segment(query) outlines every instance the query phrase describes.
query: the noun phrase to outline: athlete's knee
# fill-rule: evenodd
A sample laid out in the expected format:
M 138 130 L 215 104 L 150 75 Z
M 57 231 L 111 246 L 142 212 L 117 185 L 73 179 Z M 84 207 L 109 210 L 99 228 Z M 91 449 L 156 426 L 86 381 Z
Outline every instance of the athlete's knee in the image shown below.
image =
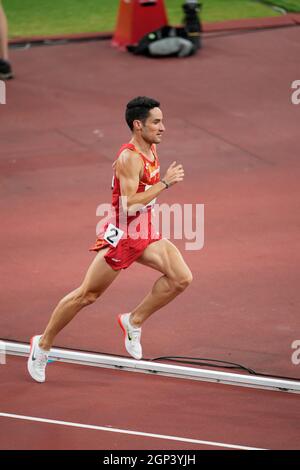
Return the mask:
M 91 291 L 84 289 L 79 289 L 76 295 L 76 300 L 79 304 L 81 307 L 85 307 L 94 303 L 98 298 L 100 294 L 101 293 Z
M 173 287 L 176 292 L 180 293 L 184 291 L 191 283 L 193 279 L 192 273 L 189 271 L 186 272 L 186 273 L 180 276 L 173 280 Z

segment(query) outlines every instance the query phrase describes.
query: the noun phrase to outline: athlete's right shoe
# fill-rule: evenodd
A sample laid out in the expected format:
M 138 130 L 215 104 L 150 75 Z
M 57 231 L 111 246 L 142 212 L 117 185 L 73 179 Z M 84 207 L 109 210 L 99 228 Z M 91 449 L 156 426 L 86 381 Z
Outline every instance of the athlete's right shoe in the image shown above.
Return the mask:
M 49 352 L 44 350 L 39 347 L 39 342 L 42 335 L 38 336 L 31 337 L 31 344 L 30 355 L 27 364 L 28 371 L 32 378 L 36 381 L 41 383 L 45 382 L 45 371 L 49 354 Z
M 140 342 L 142 328 L 133 327 L 129 321 L 130 313 L 126 314 L 120 314 L 118 317 L 118 322 L 124 333 L 125 337 L 125 347 L 128 353 L 136 359 L 138 360 L 142 358 L 142 348 Z

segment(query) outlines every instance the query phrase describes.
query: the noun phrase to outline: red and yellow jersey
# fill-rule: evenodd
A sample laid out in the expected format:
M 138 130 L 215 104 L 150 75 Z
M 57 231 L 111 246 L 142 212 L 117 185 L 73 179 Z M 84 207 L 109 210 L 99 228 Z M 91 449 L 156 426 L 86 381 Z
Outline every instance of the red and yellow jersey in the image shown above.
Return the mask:
M 160 234 L 151 235 L 152 215 L 151 211 L 152 207 L 155 203 L 155 198 L 151 201 L 134 215 L 124 217 L 124 214 L 120 205 L 121 191 L 120 182 L 116 175 L 115 169 L 117 160 L 121 154 L 126 149 L 138 153 L 143 161 L 143 173 L 138 186 L 137 192 L 141 192 L 146 191 L 150 187 L 160 181 L 160 166 L 158 157 L 156 151 L 155 144 L 151 148 L 154 158 L 153 163 L 149 160 L 140 152 L 136 148 L 133 144 L 123 144 L 118 153 L 116 160 L 113 166 L 114 172 L 112 183 L 112 195 L 113 219 L 106 221 L 101 228 L 95 245 L 89 249 L 92 251 L 98 251 L 109 245 L 104 238 L 104 234 L 110 222 L 121 228 L 126 232 L 129 225 L 133 220 L 140 216 L 141 213 L 146 212 L 145 216 L 148 216 L 149 226 L 149 236 L 148 240 L 136 241 L 137 246 L 144 249 L 148 244 L 161 238 Z M 128 243 L 129 237 L 127 241 L 122 240 L 119 247 L 122 246 L 127 246 L 130 241 Z
M 151 186 L 159 182 L 160 180 L 160 169 L 159 160 L 156 152 L 155 145 L 152 145 L 151 149 L 154 157 L 154 161 L 152 162 L 145 157 L 141 152 L 139 152 L 133 144 L 128 143 L 123 145 L 119 150 L 117 158 L 119 158 L 120 154 L 126 149 L 133 151 L 139 154 L 143 161 L 144 166 L 142 178 L 140 180 L 137 192 L 142 192 L 147 190 Z M 119 208 L 118 206 L 121 195 L 120 183 L 114 171 L 114 174 L 112 184 L 112 204 L 117 212 Z M 155 202 L 153 201 L 147 205 L 151 205 Z

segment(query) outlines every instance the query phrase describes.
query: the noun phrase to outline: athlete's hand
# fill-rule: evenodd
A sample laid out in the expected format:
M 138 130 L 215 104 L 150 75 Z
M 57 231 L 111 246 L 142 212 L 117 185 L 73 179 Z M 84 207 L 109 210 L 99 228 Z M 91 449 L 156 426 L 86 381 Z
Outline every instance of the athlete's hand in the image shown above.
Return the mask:
M 178 162 L 174 161 L 170 166 L 167 171 L 163 179 L 169 186 L 171 186 L 181 181 L 183 181 L 184 177 L 184 170 L 182 165 L 180 164 L 175 164 Z

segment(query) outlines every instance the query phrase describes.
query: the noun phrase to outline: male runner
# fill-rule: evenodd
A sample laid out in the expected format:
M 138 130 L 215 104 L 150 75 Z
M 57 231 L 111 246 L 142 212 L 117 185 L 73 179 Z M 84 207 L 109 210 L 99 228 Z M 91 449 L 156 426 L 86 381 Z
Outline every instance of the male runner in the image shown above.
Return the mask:
M 141 326 L 149 316 L 172 300 L 192 282 L 192 274 L 178 250 L 172 243 L 154 232 L 151 220 L 151 202 L 166 189 L 183 180 L 184 172 L 182 165 L 173 162 L 162 179 L 160 179 L 158 158 L 155 145 L 160 143 L 164 132 L 163 117 L 159 102 L 147 97 L 138 97 L 128 102 L 126 110 L 126 121 L 132 132 L 130 143 L 122 146 L 113 167 L 114 172 L 112 205 L 120 215 L 111 224 L 107 223 L 91 250 L 98 252 L 90 266 L 81 285 L 62 299 L 57 305 L 43 334 L 32 337 L 30 355 L 28 361 L 28 370 L 33 379 L 39 382 L 45 382 L 45 370 L 49 353 L 56 336 L 75 316 L 82 308 L 93 303 L 117 277 L 122 269 L 126 269 L 135 261 L 159 271 L 163 274 L 155 283 L 152 289 L 139 305 L 129 313 L 119 314 L 118 321 L 124 333 L 126 351 L 136 359 L 142 359 L 141 336 Z M 146 232 L 140 238 L 132 237 L 127 229 L 130 223 L 138 218 L 145 229 L 146 220 Z

